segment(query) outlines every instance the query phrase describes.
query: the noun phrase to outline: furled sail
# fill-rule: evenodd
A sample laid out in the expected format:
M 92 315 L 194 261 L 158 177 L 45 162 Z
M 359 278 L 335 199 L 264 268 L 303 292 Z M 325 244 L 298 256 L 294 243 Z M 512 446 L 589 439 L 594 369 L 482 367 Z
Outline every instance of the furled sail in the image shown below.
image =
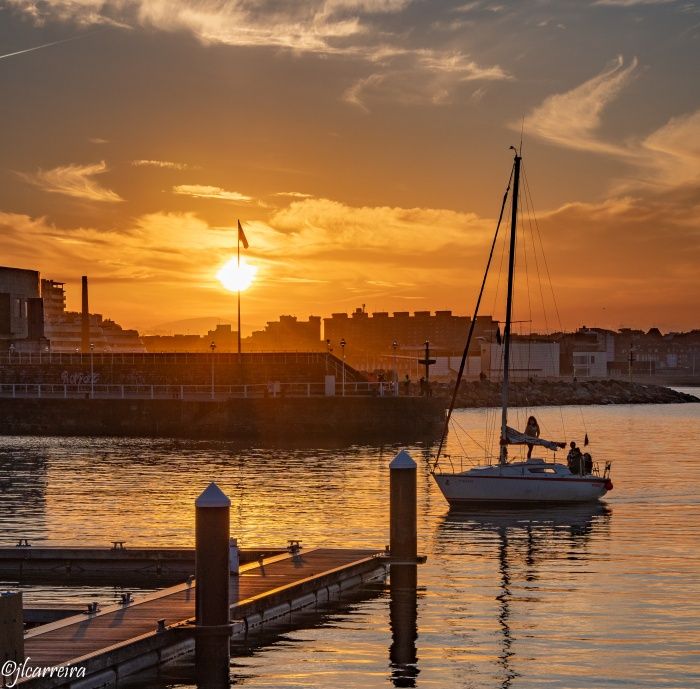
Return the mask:
M 510 427 L 506 427 L 506 436 L 507 444 L 521 445 L 526 444 L 542 446 L 555 451 L 566 446 L 566 443 L 562 442 L 552 441 L 537 437 L 529 436 Z

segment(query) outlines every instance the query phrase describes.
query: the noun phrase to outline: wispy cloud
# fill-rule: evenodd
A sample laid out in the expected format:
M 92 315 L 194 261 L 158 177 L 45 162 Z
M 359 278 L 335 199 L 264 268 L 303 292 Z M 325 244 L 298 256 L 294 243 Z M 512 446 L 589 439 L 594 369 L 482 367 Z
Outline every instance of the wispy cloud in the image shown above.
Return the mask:
M 631 80 L 637 67 L 636 58 L 626 68 L 621 57 L 600 74 L 569 91 L 550 96 L 524 118 L 525 133 L 566 148 L 609 155 L 634 165 L 636 172 L 633 179 L 619 181 L 612 186 L 617 193 L 641 185 L 677 186 L 700 183 L 700 110 L 672 118 L 666 123 L 645 137 L 628 137 L 622 142 L 607 141 L 600 133 L 603 110 Z M 519 124 L 513 123 L 512 128 L 519 129 Z
M 151 167 L 180 170 L 192 169 L 192 166 L 184 163 L 179 163 L 168 161 L 143 159 L 130 161 L 132 165 L 138 167 Z
M 651 168 L 654 180 L 669 186 L 678 186 L 688 184 L 700 184 L 700 109 L 682 116 L 675 117 L 644 139 L 641 145 L 641 150 L 646 159 L 647 166 Z
M 297 198 L 312 198 L 311 194 L 293 191 L 289 191 L 285 192 L 277 192 L 273 195 L 277 196 Z
M 440 104 L 449 102 L 456 86 L 461 82 L 475 80 L 498 80 L 510 78 L 500 65 L 485 65 L 461 51 L 437 50 L 411 44 L 411 39 L 397 21 L 395 31 L 379 19 L 402 12 L 415 0 L 311 0 L 295 3 L 281 3 L 276 0 L 196 0 L 121 0 L 114 4 L 101 0 L 55 0 L 45 3 L 27 3 L 23 0 L 6 0 L 15 8 L 30 15 L 37 23 L 50 20 L 73 21 L 77 24 L 115 22 L 173 32 L 188 32 L 204 44 L 219 44 L 243 47 L 266 47 L 287 49 L 299 53 L 342 56 L 354 61 L 371 65 L 371 72 L 345 87 L 343 100 L 366 110 L 368 100 L 384 97 L 403 103 Z M 494 5 L 485 4 L 484 10 L 494 10 Z M 452 14 L 449 27 L 456 28 Z
M 40 3 L 23 0 L 7 0 L 9 5 L 30 16 L 37 23 L 53 20 L 85 24 L 139 25 L 173 32 L 188 31 L 204 43 L 218 43 L 240 46 L 272 46 L 289 48 L 293 50 L 331 53 L 344 51 L 343 40 L 367 32 L 360 17 L 398 12 L 408 5 L 411 0 L 311 0 L 301 3 L 280 3 L 273 0 L 196 0 L 120 0 L 114 3 L 103 0 L 54 0 Z
M 18 173 L 21 178 L 47 192 L 62 194 L 91 201 L 110 202 L 119 202 L 124 200 L 115 192 L 102 186 L 93 178 L 108 171 L 105 161 L 91 164 L 76 164 L 61 166 L 47 170 L 40 170 L 35 173 Z
M 608 6 L 631 7 L 643 5 L 655 5 L 676 3 L 679 0 L 596 0 L 592 5 L 604 6 Z
M 230 191 L 217 186 L 189 184 L 173 186 L 172 192 L 176 194 L 190 196 L 196 198 L 214 199 L 232 202 L 243 203 L 251 203 L 254 199 L 249 196 L 236 191 Z
M 354 82 L 343 94 L 343 100 L 368 112 L 371 100 L 388 100 L 405 104 L 427 104 L 442 105 L 450 102 L 457 87 L 461 84 L 474 81 L 501 81 L 513 78 L 499 65 L 483 66 L 461 52 L 447 52 L 425 49 L 413 51 L 390 50 L 385 48 L 377 52 L 374 61 L 380 63 L 380 68 L 373 73 Z
M 631 154 L 627 148 L 616 143 L 606 141 L 600 137 L 601 114 L 605 108 L 631 80 L 638 64 L 637 58 L 633 58 L 629 65 L 625 66 L 624 59 L 620 56 L 599 74 L 575 88 L 564 93 L 551 95 L 525 117 L 524 128 L 526 133 L 568 148 L 625 156 Z M 520 131 L 520 123 L 513 123 L 512 127 Z

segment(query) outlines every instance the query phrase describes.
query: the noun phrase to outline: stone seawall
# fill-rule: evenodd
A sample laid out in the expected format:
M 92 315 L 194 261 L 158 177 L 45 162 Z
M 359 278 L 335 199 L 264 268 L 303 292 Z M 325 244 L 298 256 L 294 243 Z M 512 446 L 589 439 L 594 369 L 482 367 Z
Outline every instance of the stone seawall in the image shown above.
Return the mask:
M 432 436 L 440 432 L 444 416 L 444 401 L 436 398 L 400 397 L 314 397 L 301 398 L 234 399 L 223 401 L 193 401 L 137 399 L 0 399 L 0 433 L 7 435 L 115 436 L 266 439 L 274 440 L 316 438 L 362 442 L 364 438 L 380 438 L 400 440 Z
M 650 404 L 700 402 L 699 398 L 664 387 L 617 380 L 563 381 L 549 381 L 536 379 L 530 382 L 516 382 L 511 384 L 509 398 L 510 406 L 584 405 L 599 404 Z M 472 382 L 464 381 L 461 386 L 457 398 L 456 407 L 480 407 L 501 406 L 501 382 L 482 381 Z M 453 389 L 443 388 L 433 393 L 448 399 Z

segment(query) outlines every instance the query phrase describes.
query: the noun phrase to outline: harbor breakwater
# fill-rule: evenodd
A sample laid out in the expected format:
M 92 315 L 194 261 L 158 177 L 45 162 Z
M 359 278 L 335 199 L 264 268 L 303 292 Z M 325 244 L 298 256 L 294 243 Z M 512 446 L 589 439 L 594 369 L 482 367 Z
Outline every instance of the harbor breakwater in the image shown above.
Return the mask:
M 404 397 L 365 397 L 266 398 L 214 400 L 122 399 L 0 399 L 0 433 L 4 435 L 77 436 L 109 436 L 256 439 L 277 441 L 327 438 L 334 441 L 362 442 L 366 439 L 404 440 L 439 434 L 444 418 L 444 400 L 436 398 Z
M 555 381 L 533 379 L 527 382 L 514 382 L 510 384 L 509 402 L 511 406 L 543 406 L 609 404 L 655 404 L 700 402 L 699 398 L 667 387 L 617 380 Z M 488 381 L 464 381 L 460 386 L 455 407 L 469 408 L 497 406 L 501 405 L 501 383 Z M 452 393 L 452 389 L 444 388 L 434 393 L 448 399 Z

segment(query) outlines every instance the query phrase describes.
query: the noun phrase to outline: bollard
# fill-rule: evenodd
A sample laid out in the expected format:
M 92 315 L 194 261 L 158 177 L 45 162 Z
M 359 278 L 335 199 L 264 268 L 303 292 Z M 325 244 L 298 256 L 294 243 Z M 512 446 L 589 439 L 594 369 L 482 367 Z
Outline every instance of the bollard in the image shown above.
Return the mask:
M 195 574 L 196 578 L 196 669 L 198 688 L 203 689 L 218 689 L 229 686 L 230 643 L 229 606 L 230 564 L 229 559 L 230 499 L 212 482 L 195 502 L 196 512 L 195 536 L 196 542 Z
M 390 564 L 390 625 L 392 636 L 392 641 L 389 652 L 391 672 L 391 681 L 395 687 L 416 687 L 416 676 L 419 674 L 416 641 L 418 636 L 417 625 L 417 564 Z
M 417 465 L 406 450 L 401 450 L 390 464 L 390 552 L 392 560 L 401 560 L 407 563 L 416 563 L 417 559 Z
M 14 661 L 21 664 L 24 660 L 24 643 L 23 620 L 22 592 L 0 592 L 0 665 L 4 665 L 6 661 Z

